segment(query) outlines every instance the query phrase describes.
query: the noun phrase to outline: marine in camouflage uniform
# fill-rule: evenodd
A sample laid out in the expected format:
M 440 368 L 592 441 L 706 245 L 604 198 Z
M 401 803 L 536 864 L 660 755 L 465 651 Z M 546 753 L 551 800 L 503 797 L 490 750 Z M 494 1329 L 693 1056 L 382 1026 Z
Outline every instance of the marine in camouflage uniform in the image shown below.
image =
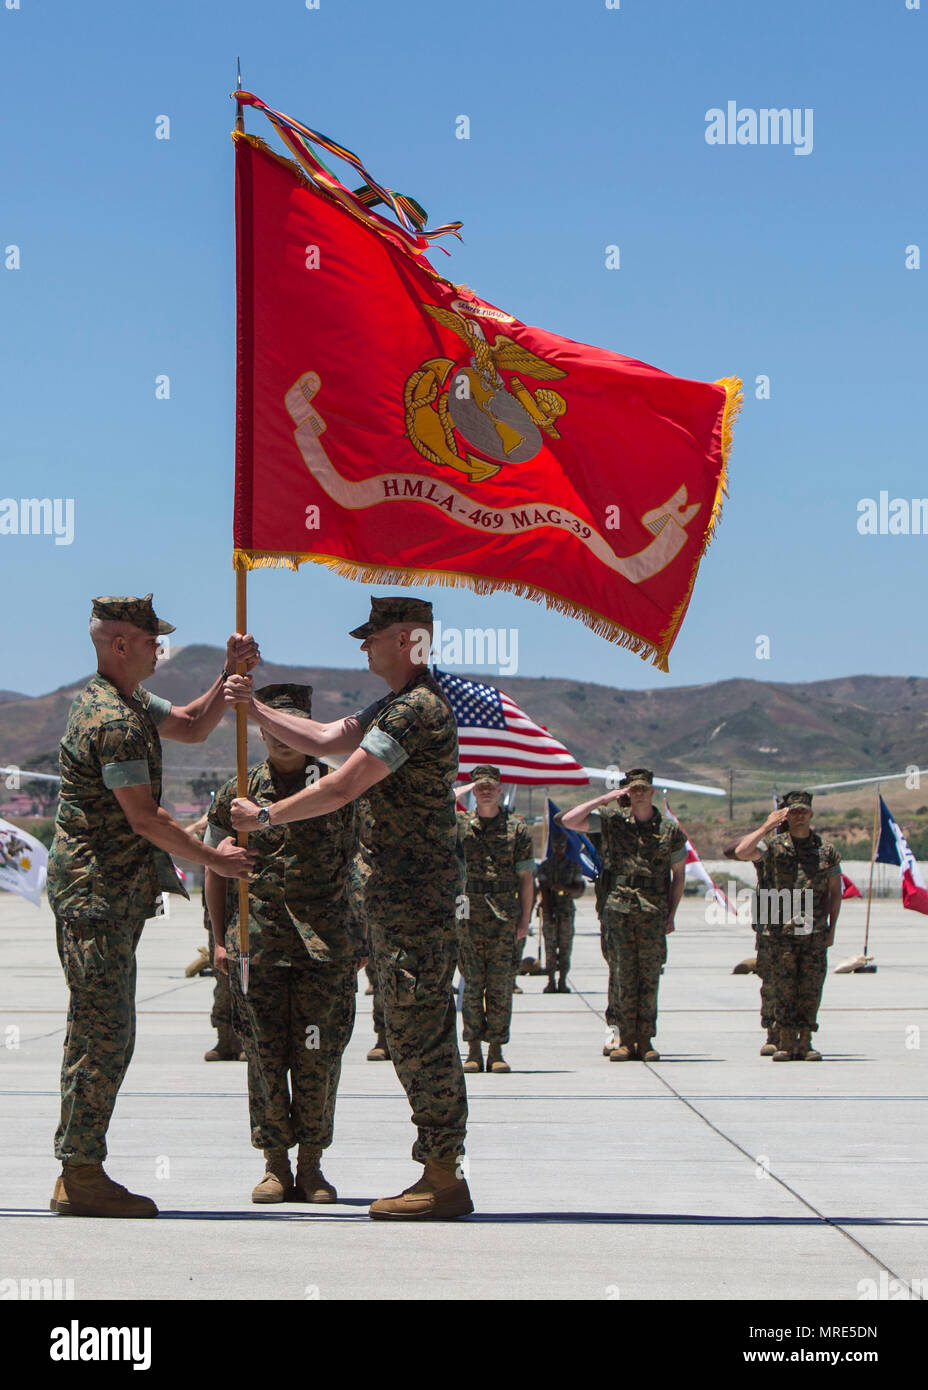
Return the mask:
M 619 1045 L 619 1028 L 620 982 L 617 953 L 610 950 L 608 944 L 608 935 L 603 916 L 607 900 L 613 886 L 613 874 L 603 861 L 602 854 L 601 834 L 597 829 L 592 836 L 600 859 L 600 871 L 594 885 L 595 908 L 600 927 L 600 948 L 607 967 L 607 1004 L 605 1013 L 606 1035 L 601 1054 L 607 1058 Z M 622 793 L 615 804 L 626 807 L 629 803 L 627 793 Z
M 217 940 L 228 955 L 233 1017 L 246 1052 L 252 1146 L 264 1150 L 267 1171 L 251 1196 L 258 1203 L 286 1201 L 334 1202 L 337 1194 L 320 1170 L 321 1153 L 332 1144 L 335 1105 L 342 1060 L 354 1023 L 359 940 L 354 934 L 348 894 L 349 872 L 355 846 L 355 807 L 348 805 L 318 818 L 258 829 L 249 840 L 259 857 L 249 888 L 249 971 L 247 995 L 242 990 L 237 892 L 226 893 L 225 885 L 208 875 L 207 892 Z M 266 807 L 286 798 L 328 773 L 328 767 L 265 736 L 269 758 L 248 770 L 247 795 Z M 310 718 L 312 689 L 304 685 L 278 684 L 262 688 L 256 695 L 267 707 Z M 209 843 L 234 832 L 229 810 L 237 792 L 233 778 L 216 793 L 209 815 Z M 291 1174 L 288 1149 L 299 1145 L 296 1179 Z
M 827 951 L 833 940 L 842 899 L 840 858 L 836 849 L 811 830 L 812 793 L 798 790 L 787 793 L 759 830 L 739 841 L 737 857 L 763 863 L 767 901 L 761 900 L 761 920 L 768 918 L 776 997 L 775 1009 L 780 1044 L 773 1061 L 801 1060 L 820 1061 L 822 1056 L 812 1045 L 827 968 Z M 764 837 L 771 831 L 784 826 L 785 830 L 765 843 Z
M 463 863 L 458 857 L 453 788 L 458 768 L 457 728 L 452 710 L 427 668 L 432 619 L 431 603 L 404 597 L 374 597 L 369 620 L 350 634 L 362 640 L 371 671 L 385 679 L 392 692 L 351 717 L 326 724 L 313 721 L 304 736 L 294 720 L 253 700 L 248 681 L 231 677 L 226 686 L 226 700 L 247 705 L 248 715 L 273 735 L 320 757 L 329 752 L 352 754 L 329 778 L 271 808 L 271 825 L 319 816 L 335 806 L 359 800 L 359 840 L 364 872 L 364 908 L 372 953 L 383 999 L 386 1036 L 393 1063 L 409 1100 L 418 1132 L 412 1156 L 425 1166 L 421 1180 L 396 1197 L 379 1199 L 369 1209 L 375 1219 L 453 1219 L 474 1210 L 461 1168 L 467 1111 L 465 1083 L 457 1046 L 452 981 L 457 955 L 456 910 L 463 895 Z M 249 832 L 257 822 L 253 805 L 237 798 L 231 811 L 234 825 Z
M 145 920 L 154 915 L 163 891 L 187 895 L 165 846 L 190 858 L 244 874 L 253 857 L 238 849 L 230 856 L 192 845 L 184 830 L 159 808 L 162 786 L 161 732 L 182 741 L 201 741 L 223 716 L 222 676 L 201 699 L 179 709 L 137 684 L 155 670 L 159 636 L 175 629 L 155 616 L 150 594 L 142 598 L 106 596 L 93 600 L 91 630 L 100 668 L 73 701 L 60 750 L 60 791 L 55 834 L 48 861 L 48 898 L 56 919 L 56 944 L 70 994 L 61 1075 L 61 1117 L 55 1137 L 55 1154 L 64 1164 L 50 1206 L 62 1215 L 156 1216 L 156 1204 L 113 1183 L 102 1170 L 108 1125 L 135 1046 L 136 950 Z M 255 648 L 251 639 L 229 639 L 227 659 L 244 659 Z
M 761 858 L 754 862 L 757 885 L 757 889 L 752 896 L 752 923 L 755 934 L 755 971 L 760 980 L 760 1003 L 761 1025 L 766 1031 L 766 1040 L 759 1051 L 762 1056 L 772 1056 L 777 1049 L 778 1033 L 776 1025 L 776 997 L 771 932 L 769 924 L 760 922 L 758 892 L 768 887 L 765 859 Z M 736 840 L 723 849 L 723 856 L 729 860 L 737 859 L 736 848 L 740 841 Z M 766 850 L 766 842 L 761 841 L 760 849 Z
M 542 924 L 545 952 L 545 962 L 548 983 L 543 992 L 570 992 L 566 980 L 570 966 L 575 920 L 575 900 L 585 892 L 584 875 L 579 863 L 568 855 L 566 837 L 560 832 L 552 836 L 549 855 L 538 867 L 537 879 L 542 905 Z M 559 978 L 555 985 L 555 972 Z
M 558 817 L 566 828 L 583 830 L 591 810 L 600 809 L 602 863 L 612 885 L 602 913 L 604 947 L 613 970 L 617 965 L 620 981 L 619 1018 L 619 1045 L 609 1053 L 611 1060 L 660 1060 L 651 1043 L 656 1030 L 658 993 L 661 969 L 667 954 L 666 935 L 674 929 L 675 912 L 683 891 L 686 854 L 686 839 L 678 824 L 664 820 L 651 803 L 654 775 L 646 768 L 632 769 L 620 782 L 620 788 Z M 615 804 L 626 791 L 632 804 L 627 808 Z
M 466 866 L 467 915 L 459 920 L 460 964 L 464 982 L 462 1010 L 463 1036 L 469 1047 L 464 1071 L 479 1072 L 485 1070 L 481 1044 L 488 1043 L 487 1071 L 506 1074 L 511 1070 L 502 1055 L 502 1045 L 509 1041 L 513 1000 L 514 941 L 526 937 L 534 894 L 534 856 L 530 831 L 522 818 L 510 814 L 499 806 L 500 770 L 490 764 L 475 767 L 472 772 L 477 810 L 457 812 L 458 843 Z

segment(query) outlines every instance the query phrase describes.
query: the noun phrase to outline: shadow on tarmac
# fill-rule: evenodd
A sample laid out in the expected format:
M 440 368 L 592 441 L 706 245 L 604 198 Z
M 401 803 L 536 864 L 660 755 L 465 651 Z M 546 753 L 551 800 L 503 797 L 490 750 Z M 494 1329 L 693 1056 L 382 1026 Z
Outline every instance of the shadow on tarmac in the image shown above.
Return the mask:
M 699 1226 L 783 1227 L 812 1226 L 865 1227 L 928 1226 L 928 1215 L 913 1217 L 765 1216 L 759 1215 L 737 1216 L 673 1213 L 596 1212 L 584 1211 L 566 1212 L 541 1211 L 537 1212 L 478 1212 L 461 1220 L 501 1224 L 571 1224 Z M 372 1198 L 345 1198 L 334 1204 L 293 1204 L 298 1210 L 260 1211 L 160 1210 L 157 1220 L 204 1221 L 257 1221 L 286 1222 L 323 1219 L 352 1221 L 366 1217 Z M 45 1209 L 23 1208 L 8 1208 L 0 1211 L 0 1218 L 45 1217 L 66 1220 Z M 363 1207 L 362 1212 L 339 1214 L 334 1207 Z M 76 1221 L 92 1220 L 96 1218 L 72 1218 Z

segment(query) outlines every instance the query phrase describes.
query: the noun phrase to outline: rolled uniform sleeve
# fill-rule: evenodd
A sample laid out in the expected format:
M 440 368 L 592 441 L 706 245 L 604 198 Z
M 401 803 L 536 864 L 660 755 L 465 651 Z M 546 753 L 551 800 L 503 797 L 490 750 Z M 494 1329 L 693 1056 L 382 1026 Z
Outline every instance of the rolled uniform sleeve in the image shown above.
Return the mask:
M 414 752 L 421 732 L 420 724 L 415 711 L 409 703 L 402 701 L 392 705 L 383 713 L 381 722 L 372 724 L 362 739 L 360 746 L 386 764 L 391 772 L 395 771 L 408 760 L 410 753 Z
M 151 786 L 151 773 L 148 756 L 148 745 L 142 734 L 129 723 L 121 721 L 112 721 L 102 727 L 96 739 L 96 751 L 100 766 L 103 783 L 109 790 L 138 785 Z
M 534 872 L 535 864 L 531 834 L 526 826 L 520 825 L 517 830 L 514 847 L 515 867 L 517 873 L 528 871 Z
M 170 701 L 139 686 L 135 693 L 135 697 L 146 710 L 156 727 L 160 726 L 171 712 L 172 706 Z
M 231 804 L 236 794 L 235 781 L 229 781 L 218 790 L 210 808 L 204 842 L 207 846 L 215 848 L 228 836 L 236 834 L 231 819 Z
M 405 750 L 394 738 L 379 727 L 374 727 L 369 730 L 362 739 L 360 747 L 386 764 L 390 771 L 394 771 L 407 761 L 409 755 Z
M 674 827 L 674 832 L 671 838 L 671 844 L 670 863 L 671 867 L 686 860 L 687 854 L 686 841 L 685 837 L 679 827 Z

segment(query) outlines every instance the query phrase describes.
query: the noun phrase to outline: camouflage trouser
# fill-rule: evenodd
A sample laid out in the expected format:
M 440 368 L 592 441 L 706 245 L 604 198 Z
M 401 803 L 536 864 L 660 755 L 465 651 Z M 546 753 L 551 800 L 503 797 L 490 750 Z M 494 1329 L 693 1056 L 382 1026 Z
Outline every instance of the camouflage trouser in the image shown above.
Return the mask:
M 761 982 L 760 996 L 761 1008 L 761 1026 L 767 1030 L 776 1027 L 776 991 L 772 939 L 769 934 L 758 932 L 756 936 L 756 969 Z
M 251 961 L 247 997 L 242 994 L 240 972 L 236 961 L 230 968 L 234 1023 L 246 1053 L 252 1145 L 260 1149 L 285 1149 L 299 1143 L 322 1150 L 332 1143 L 335 1104 L 342 1057 L 351 1035 L 355 1015 L 356 965 L 354 960 L 321 965 L 308 960 L 287 966 Z
M 806 936 L 789 936 L 785 932 L 771 937 L 776 997 L 776 1019 L 778 1026 L 793 1029 L 817 1031 L 817 1015 L 827 970 L 827 951 L 824 932 L 814 932 Z
M 370 942 L 381 988 L 387 1039 L 394 1067 L 412 1108 L 412 1121 L 419 1131 L 411 1153 L 418 1162 L 432 1161 L 453 1170 L 464 1149 L 467 1115 L 467 1098 L 456 1030 L 456 1013 L 452 984 L 458 950 L 453 904 L 445 914 L 438 910 L 430 922 L 423 912 L 416 920 L 417 931 L 410 930 L 409 919 L 412 908 L 405 902 L 401 907 L 367 902 Z
M 653 1039 L 657 1023 L 657 1003 L 661 968 L 667 958 L 666 917 L 663 913 L 617 912 L 607 907 L 604 913 L 603 947 L 609 952 L 610 975 L 615 969 L 619 979 L 618 1026 L 623 1041 Z
M 618 1029 L 620 1021 L 619 1015 L 620 1005 L 620 984 L 617 947 L 610 944 L 609 929 L 601 918 L 601 932 L 600 937 L 601 951 L 608 967 L 607 1006 L 605 1015 L 607 1026 Z
M 84 920 L 61 918 L 56 919 L 56 944 L 70 994 L 61 1075 L 61 1116 L 54 1143 L 55 1156 L 81 1163 L 103 1162 L 107 1152 L 105 1137 L 118 1092 L 134 1051 L 135 1023 L 136 950 L 144 921 Z
M 513 938 L 512 965 L 513 980 L 518 973 L 522 963 L 522 960 L 528 936 Z
M 369 982 L 373 989 L 372 1004 L 372 1021 L 375 1034 L 379 1037 L 385 1033 L 385 1024 L 382 995 L 380 989 L 376 971 L 372 958 L 369 958 L 365 970 Z
M 210 1022 L 217 1031 L 224 1026 L 232 1027 L 232 1013 L 230 983 L 230 976 L 221 971 L 216 971 L 212 1007 L 210 1017 Z M 207 928 L 209 936 L 209 955 L 211 964 L 214 957 L 214 938 L 211 926 L 207 923 Z
M 496 922 L 488 927 L 470 920 L 460 924 L 460 956 L 464 987 L 462 1007 L 463 1038 L 465 1042 L 478 1041 L 501 1044 L 508 1042 L 513 1004 L 514 960 L 514 925 Z
M 542 926 L 545 955 L 545 971 L 550 977 L 556 972 L 563 976 L 569 972 L 574 934 L 574 911 L 571 903 L 571 909 L 557 911 L 550 917 L 543 917 Z

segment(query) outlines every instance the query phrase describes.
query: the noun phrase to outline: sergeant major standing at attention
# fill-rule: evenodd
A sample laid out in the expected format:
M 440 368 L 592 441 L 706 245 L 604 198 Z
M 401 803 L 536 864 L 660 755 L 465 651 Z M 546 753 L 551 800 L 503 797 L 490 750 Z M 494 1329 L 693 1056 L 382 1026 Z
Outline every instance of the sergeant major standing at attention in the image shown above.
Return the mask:
M 461 972 L 465 981 L 462 1011 L 464 1041 L 468 1042 L 467 1072 L 483 1072 L 482 1041 L 488 1043 L 487 1070 L 500 1074 L 511 1071 L 500 1050 L 508 1042 L 513 1000 L 514 942 L 527 936 L 534 896 L 534 857 L 530 832 L 522 819 L 500 808 L 500 770 L 493 765 L 478 765 L 471 773 L 477 810 L 457 812 L 459 842 L 466 865 L 467 914 L 460 919 Z
M 204 864 L 224 877 L 247 878 L 255 856 L 227 839 L 216 849 L 200 845 L 161 808 L 161 736 L 184 743 L 202 743 L 224 715 L 223 681 L 237 662 L 251 668 L 261 659 L 252 637 L 235 635 L 227 639 L 226 668 L 205 694 L 179 708 L 139 686 L 156 668 L 160 635 L 176 630 L 156 617 L 151 594 L 142 597 L 100 597 L 93 601 L 90 632 L 99 669 L 73 702 L 60 748 L 60 797 L 48 867 L 48 898 L 56 919 L 57 947 L 70 993 L 61 1077 L 61 1118 L 55 1138 L 55 1155 L 63 1162 L 50 1207 L 63 1216 L 152 1217 L 158 1214 L 154 1202 L 111 1181 L 103 1169 L 108 1124 L 134 1047 L 136 950 L 145 920 L 154 915 L 161 891 L 184 892 L 169 854 Z
M 566 829 L 587 830 L 591 811 L 600 810 L 603 864 L 610 869 L 612 887 L 602 912 L 606 950 L 617 955 L 620 986 L 619 1013 L 619 1046 L 609 1054 L 612 1061 L 660 1061 L 652 1042 L 656 1030 L 658 993 L 661 969 L 667 954 L 666 936 L 674 930 L 675 912 L 684 891 L 686 839 L 677 823 L 665 822 L 653 804 L 653 773 L 640 767 L 626 774 L 618 789 L 555 817 Z M 627 809 L 616 804 L 626 791 L 631 805 Z
M 804 1060 L 821 1061 L 821 1053 L 811 1045 L 827 969 L 827 949 L 832 945 L 842 901 L 841 865 L 837 850 L 811 829 L 812 793 L 798 790 L 788 792 L 758 830 L 740 840 L 735 850 L 738 860 L 761 861 L 765 883 L 760 905 L 760 920 L 768 922 L 775 987 L 775 1010 L 780 1045 L 773 1055 L 773 1061 Z M 773 836 L 762 850 L 767 834 Z M 787 833 L 771 834 L 785 827 Z
M 398 1196 L 374 1201 L 369 1212 L 374 1219 L 453 1219 L 473 1211 L 467 1184 L 460 1171 L 467 1116 L 466 1088 L 456 1039 L 456 1015 L 451 985 L 457 956 L 456 907 L 463 888 L 463 865 L 458 855 L 453 789 L 459 765 L 455 716 L 427 667 L 432 631 L 432 605 L 426 601 L 400 596 L 372 598 L 369 620 L 350 634 L 361 640 L 371 671 L 383 677 L 392 692 L 351 717 L 325 724 L 275 711 L 253 699 L 250 679 L 233 677 L 226 684 L 227 701 L 247 704 L 249 716 L 285 744 L 316 756 L 350 752 L 344 764 L 316 785 L 269 807 L 269 826 L 324 815 L 357 799 L 360 803 L 359 843 L 364 862 L 364 912 L 383 999 L 387 1041 L 393 1063 L 411 1104 L 418 1135 L 412 1157 L 425 1166 L 422 1178 Z M 230 817 L 237 829 L 258 829 L 257 807 L 245 798 L 235 800 Z

